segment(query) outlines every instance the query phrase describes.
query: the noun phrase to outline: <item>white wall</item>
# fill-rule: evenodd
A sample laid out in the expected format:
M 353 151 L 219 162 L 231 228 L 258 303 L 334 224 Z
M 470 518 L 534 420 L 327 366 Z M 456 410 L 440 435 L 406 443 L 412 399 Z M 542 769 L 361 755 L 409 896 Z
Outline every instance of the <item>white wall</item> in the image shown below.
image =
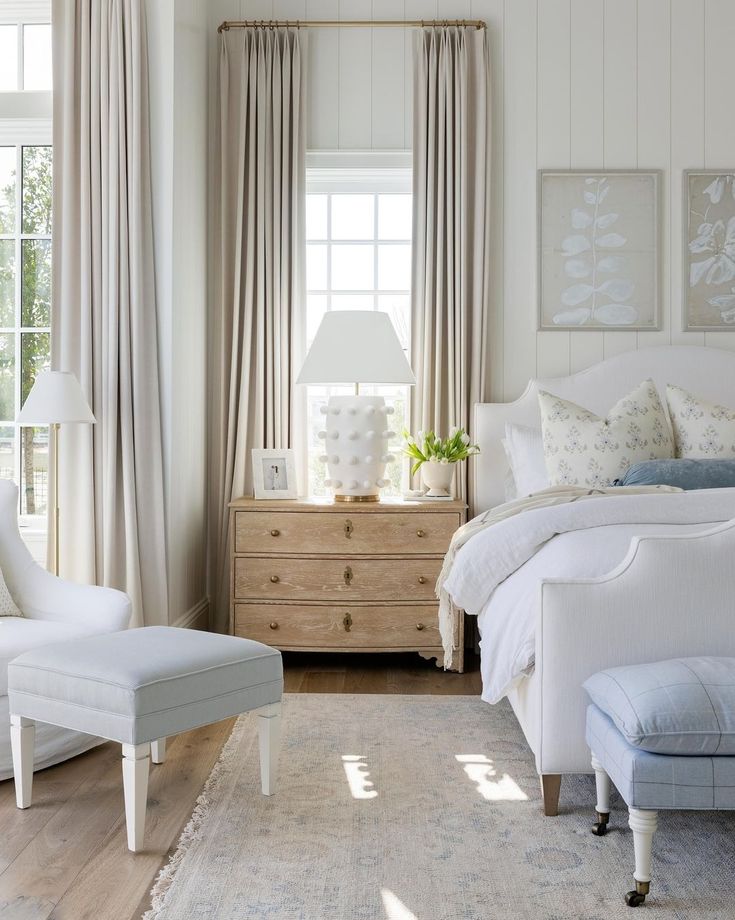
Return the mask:
M 523 390 L 530 376 L 568 374 L 623 350 L 660 343 L 699 343 L 735 349 L 735 333 L 681 333 L 681 170 L 687 167 L 735 167 L 735 106 L 732 102 L 732 39 L 735 34 L 734 0 L 217 0 L 219 18 L 480 18 L 488 22 L 493 66 L 494 182 L 493 218 L 495 230 L 493 300 L 495 318 L 491 338 L 493 399 L 512 399 Z M 658 168 L 663 170 L 663 329 L 659 332 L 536 332 L 536 169 L 541 168 Z M 403 148 L 411 145 L 411 32 L 398 29 L 310 30 L 309 149 Z

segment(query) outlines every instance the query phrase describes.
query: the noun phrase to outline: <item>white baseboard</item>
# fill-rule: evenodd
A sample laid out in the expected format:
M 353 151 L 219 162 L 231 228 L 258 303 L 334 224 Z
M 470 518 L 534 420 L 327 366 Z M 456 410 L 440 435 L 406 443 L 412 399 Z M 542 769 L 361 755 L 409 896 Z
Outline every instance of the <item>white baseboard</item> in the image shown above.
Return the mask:
M 175 627 L 195 629 L 205 631 L 209 631 L 209 598 L 205 597 L 183 614 L 175 621 L 171 625 Z

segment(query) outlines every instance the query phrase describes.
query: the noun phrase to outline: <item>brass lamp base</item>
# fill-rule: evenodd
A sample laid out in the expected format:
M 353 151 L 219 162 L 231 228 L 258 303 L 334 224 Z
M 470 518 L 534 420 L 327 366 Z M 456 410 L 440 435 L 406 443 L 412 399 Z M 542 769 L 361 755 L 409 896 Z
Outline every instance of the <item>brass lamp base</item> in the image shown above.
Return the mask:
M 334 502 L 348 502 L 352 503 L 357 502 L 380 502 L 380 495 L 354 495 L 334 494 Z

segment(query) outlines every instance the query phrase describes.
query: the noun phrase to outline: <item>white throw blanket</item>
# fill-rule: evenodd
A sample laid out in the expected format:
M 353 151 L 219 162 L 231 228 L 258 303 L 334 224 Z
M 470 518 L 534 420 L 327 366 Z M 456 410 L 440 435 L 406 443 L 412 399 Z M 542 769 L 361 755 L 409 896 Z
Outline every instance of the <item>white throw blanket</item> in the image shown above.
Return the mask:
M 614 488 L 596 491 L 564 488 L 550 489 L 530 497 L 506 504 L 483 514 L 458 531 L 448 553 L 437 586 L 437 594 L 440 600 L 440 627 L 445 654 L 445 667 L 451 667 L 459 610 L 478 615 L 497 586 L 525 563 L 548 541 L 557 535 L 571 531 L 617 524 L 680 524 L 715 523 L 735 518 L 735 489 L 708 490 L 689 492 L 662 487 L 636 489 Z M 607 500 L 584 501 L 580 499 L 603 497 Z

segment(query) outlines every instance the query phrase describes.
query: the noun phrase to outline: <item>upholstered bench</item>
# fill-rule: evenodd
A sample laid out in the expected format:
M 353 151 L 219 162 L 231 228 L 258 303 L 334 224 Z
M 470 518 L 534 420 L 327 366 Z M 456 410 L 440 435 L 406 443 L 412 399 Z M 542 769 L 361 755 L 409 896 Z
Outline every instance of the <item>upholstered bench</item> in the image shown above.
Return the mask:
M 165 757 L 165 737 L 256 709 L 259 718 L 261 782 L 263 795 L 274 794 L 283 678 L 280 652 L 255 641 L 172 627 L 149 627 L 52 644 L 26 653 L 13 660 L 8 669 L 8 690 L 11 719 L 11 736 L 17 807 L 29 808 L 32 796 L 34 722 L 49 723 L 121 743 L 128 846 L 132 852 L 143 848 L 147 790 L 150 759 L 159 764 Z
M 629 825 L 634 835 L 635 889 L 624 896 L 629 907 L 642 904 L 650 890 L 652 840 L 657 827 L 657 810 L 688 810 L 735 809 L 735 658 L 701 657 L 669 660 L 650 664 L 613 668 L 595 674 L 583 684 L 593 702 L 587 710 L 586 738 L 591 751 L 597 790 L 597 820 L 592 833 L 603 836 L 609 820 L 610 780 L 629 807 Z

